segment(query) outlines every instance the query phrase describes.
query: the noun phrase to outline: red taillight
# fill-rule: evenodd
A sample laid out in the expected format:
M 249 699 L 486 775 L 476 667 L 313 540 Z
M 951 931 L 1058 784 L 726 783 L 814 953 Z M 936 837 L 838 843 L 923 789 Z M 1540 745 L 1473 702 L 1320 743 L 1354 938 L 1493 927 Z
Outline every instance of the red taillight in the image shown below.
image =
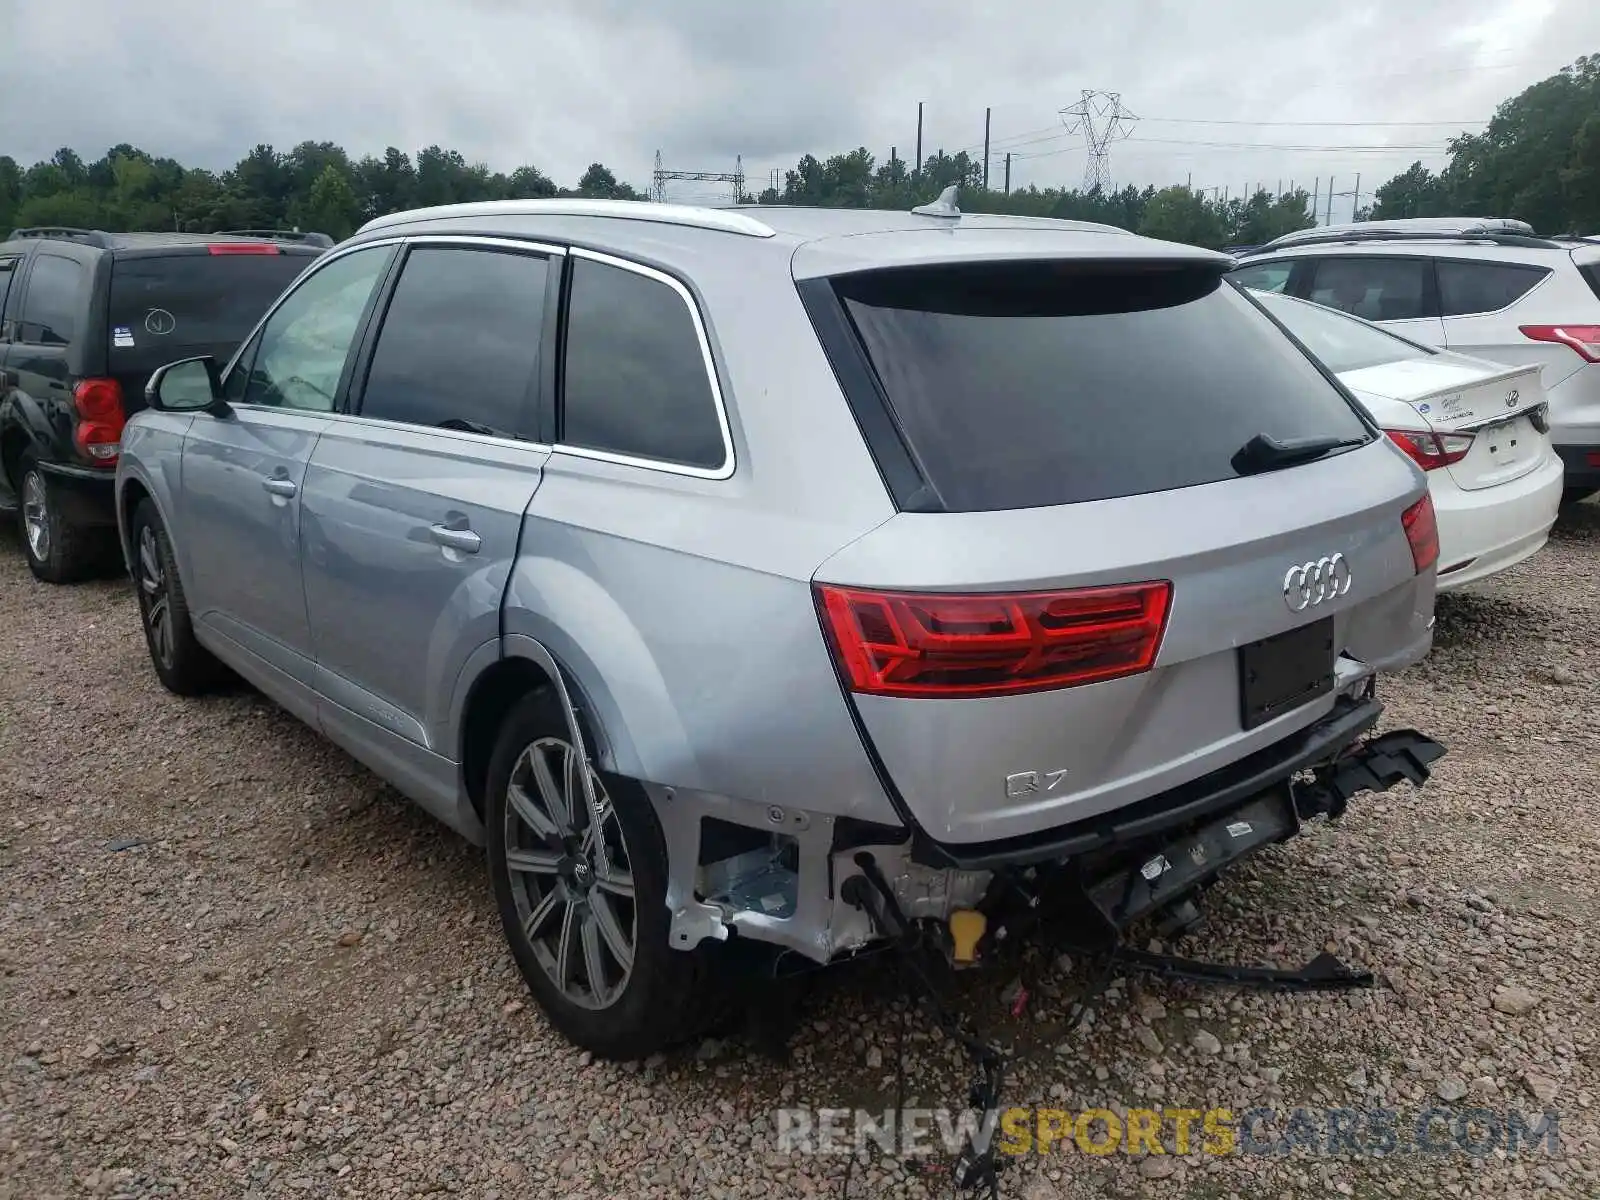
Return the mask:
M 220 243 L 208 245 L 208 252 L 212 255 L 277 255 L 281 253 L 280 247 L 271 243 L 259 243 L 242 242 L 238 243 Z
M 1567 325 L 1528 325 L 1520 327 L 1520 332 L 1531 340 L 1563 344 L 1574 350 L 1588 363 L 1600 363 L 1600 325 L 1584 324 Z
M 120 438 L 126 422 L 121 385 L 113 378 L 91 378 L 79 382 L 74 389 L 74 402 L 79 419 L 74 432 L 74 442 L 79 451 L 96 465 L 114 466 L 120 451 Z
M 1053 592 L 1001 593 L 987 595 L 885 592 L 817 585 L 825 628 L 851 689 L 858 693 L 915 698 L 954 698 L 1005 695 L 1086 684 L 1148 671 L 1154 662 L 1167 619 L 1172 589 L 1167 581 Z
M 1416 572 L 1420 574 L 1437 563 L 1439 555 L 1438 531 L 1435 511 L 1430 494 L 1425 496 L 1405 510 L 1402 516 L 1402 523 L 1413 557 Z
M 1473 434 L 1437 434 L 1398 430 L 1384 430 L 1387 436 L 1426 472 L 1460 462 L 1469 452 L 1474 439 Z

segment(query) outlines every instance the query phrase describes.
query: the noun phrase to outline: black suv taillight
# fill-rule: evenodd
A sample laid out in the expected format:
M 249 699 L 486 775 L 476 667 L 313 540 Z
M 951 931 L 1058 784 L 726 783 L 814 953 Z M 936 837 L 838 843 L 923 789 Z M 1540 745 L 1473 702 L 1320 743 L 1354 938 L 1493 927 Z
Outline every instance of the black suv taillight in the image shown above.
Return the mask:
M 80 381 L 74 389 L 74 403 L 79 419 L 74 432 L 74 443 L 78 450 L 97 466 L 115 466 L 120 450 L 120 440 L 126 421 L 122 389 L 117 380 L 110 378 L 91 378 Z

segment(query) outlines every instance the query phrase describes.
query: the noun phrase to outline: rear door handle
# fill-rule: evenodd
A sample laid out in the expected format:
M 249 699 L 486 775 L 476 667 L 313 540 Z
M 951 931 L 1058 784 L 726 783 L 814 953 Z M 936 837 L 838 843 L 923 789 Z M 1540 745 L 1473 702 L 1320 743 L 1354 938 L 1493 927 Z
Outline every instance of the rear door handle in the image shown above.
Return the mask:
M 297 484 L 291 479 L 273 476 L 263 480 L 263 486 L 266 491 L 273 495 L 287 498 L 295 496 L 297 492 Z
M 478 534 L 469 528 L 455 528 L 441 524 L 432 524 L 430 528 L 430 535 L 435 542 L 444 547 L 468 554 L 476 554 L 481 546 L 481 539 Z

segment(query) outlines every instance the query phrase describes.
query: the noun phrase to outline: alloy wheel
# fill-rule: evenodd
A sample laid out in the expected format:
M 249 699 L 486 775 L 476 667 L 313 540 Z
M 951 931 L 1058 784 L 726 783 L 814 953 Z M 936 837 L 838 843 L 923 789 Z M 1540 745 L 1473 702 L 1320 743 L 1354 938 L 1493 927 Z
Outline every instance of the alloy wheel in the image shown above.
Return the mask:
M 541 968 L 569 1002 L 590 1010 L 607 1009 L 620 998 L 632 973 L 637 937 L 636 906 L 629 850 L 619 818 L 602 781 L 563 738 L 548 737 L 536 739 L 519 754 L 510 775 L 505 808 L 504 855 L 521 928 Z
M 138 547 L 138 581 L 141 607 L 152 647 L 162 666 L 171 668 L 174 662 L 175 644 L 169 590 L 153 526 L 146 524 L 140 528 Z
M 47 559 L 50 552 L 50 532 L 46 485 L 38 470 L 29 470 L 23 479 L 22 510 L 26 537 L 33 557 L 41 562 Z

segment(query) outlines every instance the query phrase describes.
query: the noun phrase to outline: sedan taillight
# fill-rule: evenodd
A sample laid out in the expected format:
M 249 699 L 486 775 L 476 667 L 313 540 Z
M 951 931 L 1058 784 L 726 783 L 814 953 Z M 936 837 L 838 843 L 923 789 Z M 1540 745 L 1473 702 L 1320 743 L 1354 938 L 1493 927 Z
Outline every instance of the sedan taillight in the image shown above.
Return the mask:
M 1385 435 L 1425 471 L 1430 471 L 1459 462 L 1469 454 L 1475 435 L 1461 433 L 1439 434 L 1399 430 L 1385 430 Z
M 978 594 L 883 592 L 818 584 L 816 591 L 825 631 L 849 688 L 857 693 L 914 698 L 959 698 L 1006 695 L 1081 685 L 1145 672 L 1153 665 L 1167 620 L 1173 586 L 1166 581 L 1047 592 Z

